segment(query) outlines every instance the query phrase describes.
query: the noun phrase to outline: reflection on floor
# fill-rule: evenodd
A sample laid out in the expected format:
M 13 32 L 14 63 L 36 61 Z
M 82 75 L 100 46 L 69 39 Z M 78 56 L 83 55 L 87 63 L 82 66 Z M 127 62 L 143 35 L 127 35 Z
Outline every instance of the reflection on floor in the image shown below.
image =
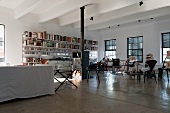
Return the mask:
M 75 82 L 78 86 L 78 88 L 71 86 L 69 82 L 65 83 L 56 93 L 55 95 L 49 95 L 35 98 L 18 100 L 5 102 L 0 104 L 0 113 L 165 113 L 170 113 L 170 85 L 167 81 L 165 76 L 162 81 L 155 82 L 155 80 L 150 79 L 144 83 L 143 78 L 140 82 L 135 79 L 131 79 L 128 75 L 114 75 L 108 72 L 103 73 L 99 74 L 101 80 L 100 85 L 95 77 L 91 78 L 88 84 L 86 80 L 84 80 L 81 82 Z M 58 84 L 56 82 L 56 87 Z

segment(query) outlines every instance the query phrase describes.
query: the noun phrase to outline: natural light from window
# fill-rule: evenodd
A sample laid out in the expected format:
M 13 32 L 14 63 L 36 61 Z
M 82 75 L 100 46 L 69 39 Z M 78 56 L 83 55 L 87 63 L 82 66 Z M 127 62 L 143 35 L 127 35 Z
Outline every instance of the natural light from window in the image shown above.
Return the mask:
M 5 26 L 1 24 L 0 25 L 0 62 L 4 62 L 4 56 L 5 58 L 4 53 L 4 48 L 5 50 L 4 43 L 4 32 Z

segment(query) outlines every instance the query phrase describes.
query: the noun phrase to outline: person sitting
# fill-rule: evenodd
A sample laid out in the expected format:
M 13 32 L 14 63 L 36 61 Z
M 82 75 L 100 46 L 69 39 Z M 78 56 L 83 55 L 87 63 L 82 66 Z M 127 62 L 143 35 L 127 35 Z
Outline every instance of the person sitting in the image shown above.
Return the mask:
M 129 71 L 127 72 L 134 73 L 137 71 L 137 66 L 138 64 L 135 57 L 131 56 L 129 59 L 129 65 L 128 63 L 129 69 Z

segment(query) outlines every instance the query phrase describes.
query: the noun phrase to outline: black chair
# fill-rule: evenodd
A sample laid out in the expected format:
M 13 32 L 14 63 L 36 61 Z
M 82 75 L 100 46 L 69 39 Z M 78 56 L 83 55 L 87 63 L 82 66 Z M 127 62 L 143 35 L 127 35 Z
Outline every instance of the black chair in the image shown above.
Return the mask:
M 145 84 L 145 79 L 147 76 L 147 81 L 149 77 L 150 78 L 154 77 L 156 82 L 157 82 L 156 79 L 156 77 L 155 70 L 153 70 L 157 62 L 156 60 L 149 60 L 147 61 L 146 62 L 146 66 L 144 67 L 147 67 L 148 65 L 149 69 L 149 70 L 144 72 L 144 82 Z
M 118 59 L 112 59 L 113 64 L 112 67 L 112 72 L 116 73 L 115 74 L 119 71 L 121 70 L 119 69 L 123 66 L 120 65 L 120 59 L 116 58 Z M 121 74 L 123 75 L 122 71 Z M 114 70 L 113 71 L 113 69 L 114 69 Z M 115 69 L 116 69 L 116 70 L 115 71 Z
M 103 67 L 101 63 L 98 62 L 97 64 L 92 64 L 90 65 L 86 68 L 87 72 L 87 82 L 88 82 L 90 77 L 90 73 L 91 71 L 95 71 L 97 76 L 98 82 L 100 83 L 99 73 L 98 75 L 99 71 L 103 71 Z

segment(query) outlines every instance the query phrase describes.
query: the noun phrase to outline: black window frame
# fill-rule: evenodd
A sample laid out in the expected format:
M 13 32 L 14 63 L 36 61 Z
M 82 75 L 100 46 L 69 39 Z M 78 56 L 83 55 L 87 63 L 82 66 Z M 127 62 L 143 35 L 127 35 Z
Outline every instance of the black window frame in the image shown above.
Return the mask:
M 111 51 L 115 52 L 115 56 L 116 54 L 116 42 L 117 44 L 116 39 L 111 39 L 109 40 L 105 40 L 105 53 L 104 53 L 106 57 L 106 51 Z M 108 49 L 109 47 L 113 49 Z M 114 42 L 114 43 L 113 44 L 113 42 Z
M 138 62 L 143 63 L 143 36 L 136 36 L 134 37 L 128 37 L 127 40 L 127 58 L 130 58 L 128 57 L 133 56 L 137 58 L 135 59 L 138 59 Z M 134 52 L 134 55 L 132 52 L 132 55 L 130 53 L 130 51 Z M 140 58 L 138 57 L 141 57 L 141 60 L 139 60 Z M 133 42 L 132 40 L 129 39 L 133 39 Z M 141 37 L 141 41 L 140 39 Z M 131 49 L 130 47 L 131 45 Z M 136 50 L 136 54 L 135 52 Z M 131 44 L 130 42 L 131 41 Z
M 170 51 L 170 33 L 170 32 L 164 32 L 166 33 L 161 33 L 161 37 L 162 47 L 162 62 L 164 62 L 164 60 L 165 60 L 163 56 L 165 55 L 166 57 L 167 54 L 165 51 L 166 54 L 164 54 L 164 48 L 168 48 L 169 48 Z M 168 34 L 169 36 L 169 41 L 168 39 L 169 43 L 169 46 L 167 47 L 165 44 L 164 46 L 164 42 L 163 44 L 164 40 L 163 37 L 164 39 L 164 34 Z M 166 61 L 169 61 L 169 59 L 166 59 Z
M 5 62 L 5 25 L 4 24 L 0 24 L 0 26 L 3 26 L 4 28 L 4 35 L 3 33 L 4 37 L 2 38 L 4 38 L 1 42 L 0 40 L 0 44 L 2 41 L 4 48 L 3 46 L 4 50 L 3 48 L 4 56 L 3 54 L 4 58 L 2 59 L 0 59 L 0 62 Z

